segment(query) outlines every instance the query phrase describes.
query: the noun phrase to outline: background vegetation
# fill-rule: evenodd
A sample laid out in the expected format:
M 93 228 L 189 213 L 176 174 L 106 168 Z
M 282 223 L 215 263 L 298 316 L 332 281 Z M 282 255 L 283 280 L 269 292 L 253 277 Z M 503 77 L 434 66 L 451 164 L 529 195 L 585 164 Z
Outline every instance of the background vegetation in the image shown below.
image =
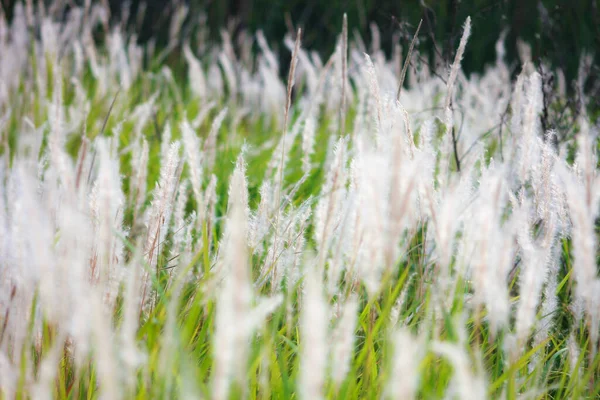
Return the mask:
M 433 57 L 434 39 L 445 52 L 452 53 L 460 37 L 460 24 L 471 15 L 474 34 L 471 38 L 462 65 L 466 73 L 481 72 L 484 65 L 495 60 L 494 45 L 502 31 L 506 31 L 506 55 L 509 64 L 519 64 L 516 40 L 521 39 L 530 44 L 534 61 L 542 59 L 563 70 L 568 81 L 576 77 L 581 54 L 591 52 L 600 47 L 600 8 L 598 0 L 424 0 L 328 0 L 174 0 L 103 0 L 109 3 L 113 19 L 120 20 L 127 9 L 130 30 L 135 30 L 141 43 L 155 37 L 162 45 L 168 41 L 169 22 L 174 11 L 184 2 L 190 7 L 190 16 L 206 15 L 206 22 L 214 39 L 219 39 L 219 30 L 234 21 L 236 30 L 262 31 L 275 48 L 282 47 L 281 39 L 293 26 L 305 29 L 303 43 L 308 48 L 319 51 L 322 56 L 331 54 L 342 27 L 341 14 L 347 13 L 350 32 L 356 30 L 368 43 L 371 38 L 370 23 L 376 24 L 381 31 L 382 48 L 389 54 L 396 40 L 408 44 L 420 19 L 424 21 L 419 41 L 419 49 Z M 7 13 L 10 17 L 16 0 L 2 2 Z M 138 11 L 144 9 L 143 23 L 136 28 Z M 84 0 L 76 0 L 64 3 L 81 5 Z M 289 53 L 279 54 L 283 61 L 288 59 Z M 596 84 L 597 68 L 590 84 Z M 188 34 L 195 28 L 189 27 Z

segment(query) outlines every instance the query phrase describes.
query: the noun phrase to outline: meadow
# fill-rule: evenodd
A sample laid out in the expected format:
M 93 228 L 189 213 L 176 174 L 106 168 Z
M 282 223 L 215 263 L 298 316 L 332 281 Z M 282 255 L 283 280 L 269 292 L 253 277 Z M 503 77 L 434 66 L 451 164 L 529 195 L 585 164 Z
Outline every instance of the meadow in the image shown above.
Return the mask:
M 555 97 L 546 97 L 545 65 L 535 65 L 524 42 L 515 80 L 507 63 L 501 34 L 496 45 L 497 60 L 480 74 L 464 75 L 460 65 L 471 35 L 478 35 L 467 18 L 451 64 L 434 72 L 408 40 L 401 43 L 386 57 L 374 26 L 372 43 L 365 43 L 344 20 L 335 51 L 328 59 L 303 47 L 301 29 L 272 46 L 261 32 L 221 30 L 221 42 L 210 42 L 201 21 L 194 36 L 181 29 L 189 11 L 182 5 L 172 18 L 167 46 L 137 43 L 135 32 L 111 21 L 103 2 L 64 9 L 59 1 L 48 7 L 28 1 L 17 4 L 11 21 L 0 15 L 0 399 L 267 399 L 486 399 L 532 399 L 597 398 L 600 394 L 600 280 L 597 259 L 597 224 L 600 196 L 597 125 L 588 111 L 585 87 L 589 58 L 583 57 L 577 81 L 579 114 L 564 112 L 570 83 L 557 71 Z M 561 126 L 547 126 L 548 115 L 561 112 Z M 275 47 L 289 55 L 289 63 L 281 66 Z

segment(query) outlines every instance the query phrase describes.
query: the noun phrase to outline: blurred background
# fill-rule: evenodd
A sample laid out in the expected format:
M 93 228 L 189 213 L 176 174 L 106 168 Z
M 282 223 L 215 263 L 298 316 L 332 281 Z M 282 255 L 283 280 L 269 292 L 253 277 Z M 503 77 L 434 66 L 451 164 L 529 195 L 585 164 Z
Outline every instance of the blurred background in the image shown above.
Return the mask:
M 423 18 L 418 47 L 421 52 L 433 58 L 435 42 L 444 60 L 451 57 L 462 32 L 462 25 L 468 15 L 472 17 L 472 32 L 463 63 L 463 69 L 468 73 L 481 71 L 486 63 L 495 61 L 495 43 L 503 32 L 506 36 L 506 56 L 508 63 L 518 67 L 517 38 L 531 44 L 533 62 L 544 61 L 553 67 L 562 69 L 568 82 L 576 77 L 581 53 L 591 53 L 600 48 L 600 0 L 394 0 L 189 0 L 185 1 L 149 0 L 101 0 L 109 4 L 113 21 L 120 21 L 125 17 L 130 28 L 138 32 L 140 43 L 156 36 L 158 46 L 167 44 L 170 17 L 182 3 L 189 7 L 188 20 L 199 21 L 198 16 L 205 15 L 201 23 L 207 25 L 214 39 L 219 40 L 219 30 L 227 25 L 234 32 L 246 29 L 253 31 L 262 30 L 273 47 L 282 49 L 284 35 L 298 27 L 303 27 L 303 46 L 328 56 L 332 52 L 341 29 L 343 12 L 347 13 L 350 33 L 357 32 L 369 44 L 372 34 L 370 24 L 375 23 L 379 28 L 382 48 L 388 54 L 392 51 L 394 42 L 400 42 L 406 52 L 417 25 Z M 3 0 L 3 10 L 10 17 L 16 0 Z M 190 35 L 195 26 L 188 26 L 181 31 Z M 591 65 L 590 77 L 597 75 L 596 67 Z M 83 3 L 79 0 L 65 0 L 64 4 Z M 281 55 L 286 60 L 290 57 L 285 50 Z

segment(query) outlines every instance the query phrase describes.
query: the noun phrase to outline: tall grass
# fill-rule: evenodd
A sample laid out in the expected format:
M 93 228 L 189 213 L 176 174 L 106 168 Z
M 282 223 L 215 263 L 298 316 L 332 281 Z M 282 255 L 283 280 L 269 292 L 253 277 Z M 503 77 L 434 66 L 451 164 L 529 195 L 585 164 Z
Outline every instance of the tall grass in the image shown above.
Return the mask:
M 86 2 L 84 8 L 37 8 L 29 1 L 17 4 L 12 22 L 0 17 L 0 201 L 0 398 L 215 398 L 399 398 L 591 398 L 599 395 L 600 279 L 598 275 L 596 225 L 600 196 L 596 127 L 586 115 L 571 123 L 576 134 L 554 142 L 555 131 L 542 132 L 540 120 L 544 105 L 541 78 L 528 63 L 513 83 L 499 41 L 497 62 L 481 76 L 465 77 L 459 66 L 472 28 L 468 19 L 448 76 L 433 75 L 411 47 L 407 62 L 387 58 L 375 42 L 369 52 L 359 36 L 349 40 L 346 17 L 336 51 L 327 61 L 301 47 L 301 33 L 283 40 L 291 52 L 291 67 L 283 67 L 262 34 L 222 32 L 222 43 L 204 43 L 205 31 L 190 39 L 182 33 L 188 10 L 182 7 L 172 22 L 169 46 L 156 54 L 153 45 L 138 46 L 135 35 L 110 22 L 106 7 Z M 184 63 L 186 76 L 168 67 Z M 279 79 L 282 69 L 290 73 L 287 84 Z

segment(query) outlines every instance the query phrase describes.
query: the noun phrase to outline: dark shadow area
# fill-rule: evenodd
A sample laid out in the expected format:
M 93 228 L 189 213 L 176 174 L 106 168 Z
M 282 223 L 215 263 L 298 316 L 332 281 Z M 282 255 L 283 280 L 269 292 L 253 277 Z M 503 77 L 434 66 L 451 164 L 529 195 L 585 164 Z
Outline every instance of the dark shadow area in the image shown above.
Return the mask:
M 275 48 L 283 49 L 283 37 L 298 27 L 303 27 L 303 46 L 326 55 L 331 54 L 342 25 L 342 14 L 347 13 L 351 38 L 355 31 L 369 44 L 372 36 L 371 24 L 375 24 L 379 30 L 382 49 L 390 55 L 395 43 L 402 43 L 405 53 L 419 20 L 424 19 L 418 45 L 419 51 L 433 60 L 436 52 L 446 60 L 451 58 L 462 31 L 461 27 L 468 15 L 472 17 L 472 32 L 462 66 L 466 74 L 482 71 L 483 67 L 495 59 L 495 43 L 504 31 L 507 63 L 516 67 L 520 64 L 517 48 L 518 38 L 530 44 L 534 63 L 544 62 L 563 71 L 568 83 L 577 77 L 580 55 L 600 49 L 600 22 L 599 1 L 571 0 L 412 0 L 408 1 L 362 0 L 201 0 L 176 1 L 154 0 L 104 0 L 110 4 L 112 23 L 126 18 L 130 30 L 136 32 L 141 43 L 152 37 L 157 39 L 157 46 L 165 45 L 168 39 L 169 23 L 174 12 L 182 3 L 190 7 L 181 36 L 191 36 L 200 24 L 206 24 L 214 41 L 219 39 L 219 30 L 226 26 L 235 33 L 243 30 L 262 31 Z M 3 1 L 3 8 L 10 19 L 16 0 Z M 65 10 L 72 4 L 83 5 L 83 0 L 64 0 Z M 597 68 L 593 66 L 588 84 L 593 84 L 598 73 Z M 280 52 L 288 60 L 288 52 Z

